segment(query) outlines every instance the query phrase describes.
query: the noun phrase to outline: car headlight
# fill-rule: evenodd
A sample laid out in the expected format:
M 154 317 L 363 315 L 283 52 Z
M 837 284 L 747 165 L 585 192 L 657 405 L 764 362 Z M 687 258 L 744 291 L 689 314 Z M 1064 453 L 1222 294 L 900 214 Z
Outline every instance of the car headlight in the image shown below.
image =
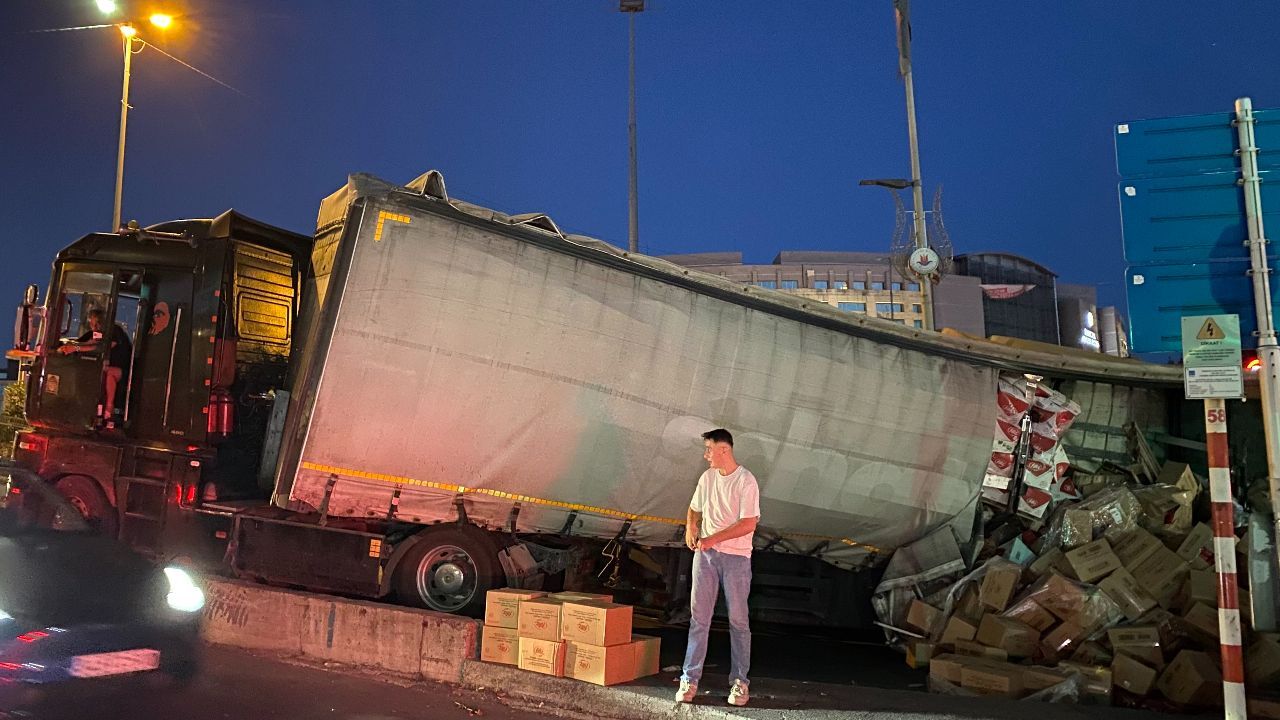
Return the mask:
M 196 584 L 191 575 L 181 568 L 170 566 L 163 569 L 169 584 L 169 591 L 166 597 L 166 601 L 169 607 L 180 612 L 194 613 L 199 611 L 204 607 L 205 601 L 204 593 Z
M 0 622 L 11 620 L 14 618 L 2 609 L 0 609 Z

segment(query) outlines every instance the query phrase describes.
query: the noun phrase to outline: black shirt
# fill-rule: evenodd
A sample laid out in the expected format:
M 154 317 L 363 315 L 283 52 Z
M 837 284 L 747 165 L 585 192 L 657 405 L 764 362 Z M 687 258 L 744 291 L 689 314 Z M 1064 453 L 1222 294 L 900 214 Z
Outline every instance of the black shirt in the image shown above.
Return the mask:
M 108 365 L 124 369 L 128 368 L 132 352 L 131 342 L 126 331 L 120 325 L 116 324 L 112 326 L 110 341 L 111 345 L 108 349 Z M 77 339 L 78 343 L 100 342 L 91 329 Z

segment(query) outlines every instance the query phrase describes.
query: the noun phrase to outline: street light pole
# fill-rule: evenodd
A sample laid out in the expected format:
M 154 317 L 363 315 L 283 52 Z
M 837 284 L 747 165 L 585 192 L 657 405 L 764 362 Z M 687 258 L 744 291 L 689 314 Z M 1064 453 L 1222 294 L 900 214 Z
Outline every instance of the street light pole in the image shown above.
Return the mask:
M 903 76 L 906 99 L 910 157 L 913 209 L 913 238 L 917 249 L 928 248 L 927 230 L 923 206 L 923 195 L 912 71 L 910 59 L 910 46 L 911 36 L 908 0 L 894 0 L 896 14 L 900 72 Z M 935 330 L 932 292 L 932 281 L 928 278 L 922 278 L 921 285 L 923 298 L 924 326 L 930 330 Z
M 122 191 L 127 123 L 129 104 L 128 100 L 130 83 L 132 48 L 136 31 L 131 25 L 121 25 L 120 30 L 123 36 L 124 64 L 117 160 L 116 177 L 114 196 L 113 216 L 111 228 L 112 232 L 118 230 L 121 224 Z
M 636 15 L 644 10 L 644 0 L 620 0 L 620 11 L 629 14 L 629 117 L 628 121 L 629 143 L 629 220 L 628 245 L 630 253 L 637 253 L 639 249 L 637 146 L 636 95 Z

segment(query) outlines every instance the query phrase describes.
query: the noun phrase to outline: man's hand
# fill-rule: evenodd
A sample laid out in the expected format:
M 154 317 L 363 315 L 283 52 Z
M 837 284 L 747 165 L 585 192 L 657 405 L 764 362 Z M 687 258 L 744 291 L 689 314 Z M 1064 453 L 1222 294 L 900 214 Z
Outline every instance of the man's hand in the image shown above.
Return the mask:
M 715 539 L 714 535 L 700 539 L 698 549 L 703 551 L 712 549 L 719 541 Z
M 691 525 L 686 525 L 685 540 L 686 546 L 691 550 L 697 550 L 699 545 L 698 532 L 697 528 Z
M 58 352 L 63 355 L 69 355 L 77 352 L 77 346 L 71 345 L 64 345 L 58 348 Z

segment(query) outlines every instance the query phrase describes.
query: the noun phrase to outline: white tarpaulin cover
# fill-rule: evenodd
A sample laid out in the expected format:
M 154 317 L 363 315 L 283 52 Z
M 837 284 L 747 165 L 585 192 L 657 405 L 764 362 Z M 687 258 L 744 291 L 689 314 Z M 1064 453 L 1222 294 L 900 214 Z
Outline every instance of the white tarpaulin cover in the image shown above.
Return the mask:
M 734 432 L 737 458 L 760 479 L 762 515 L 758 547 L 774 540 L 848 567 L 865 561 L 868 547 L 887 551 L 948 523 L 967 535 L 990 449 L 997 370 L 878 342 L 854 324 L 876 323 L 822 306 L 798 310 L 800 301 L 637 255 L 585 238 L 565 239 L 549 221 L 516 228 L 517 219 L 353 176 L 352 183 L 324 202 L 320 233 L 341 243 L 318 242 L 324 313 L 305 339 L 307 372 L 290 408 L 290 421 L 277 504 L 336 516 L 397 518 L 418 523 L 455 518 L 460 497 L 469 520 L 500 529 L 513 523 L 520 532 L 562 532 L 612 539 L 630 518 L 629 540 L 650 545 L 679 545 L 688 502 L 704 464 L 700 433 L 721 426 Z

